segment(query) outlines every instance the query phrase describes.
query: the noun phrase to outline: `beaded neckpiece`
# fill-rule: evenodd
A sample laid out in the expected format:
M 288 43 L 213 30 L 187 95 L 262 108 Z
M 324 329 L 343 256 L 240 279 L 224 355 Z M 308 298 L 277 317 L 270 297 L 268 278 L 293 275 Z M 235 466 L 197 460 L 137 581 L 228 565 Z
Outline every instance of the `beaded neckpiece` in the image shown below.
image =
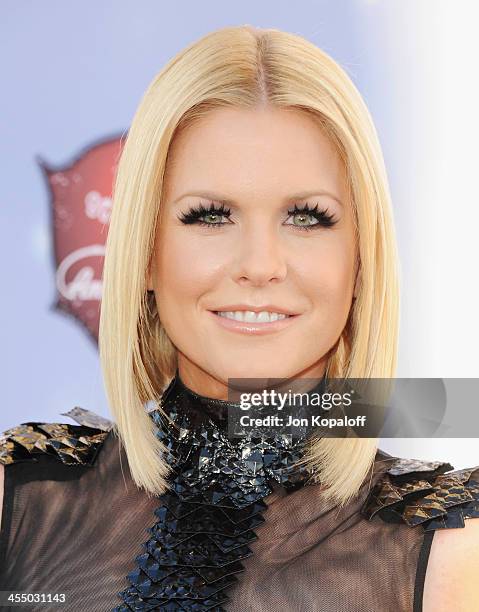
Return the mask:
M 235 403 L 199 396 L 183 384 L 177 373 L 163 394 L 161 405 L 175 425 L 168 424 L 158 408 L 149 413 L 157 426 L 157 435 L 168 450 L 165 458 L 173 470 L 169 480 L 172 489 L 160 497 L 160 506 L 155 510 L 156 524 L 147 530 L 151 536 L 144 546 L 145 552 L 136 558 L 137 568 L 128 574 L 129 587 L 117 594 L 124 601 L 113 612 L 126 612 L 130 610 L 199 611 L 208 610 L 223 611 L 222 605 L 229 599 L 226 591 L 238 581 L 237 574 L 244 570 L 242 560 L 253 554 L 248 545 L 257 538 L 254 530 L 265 520 L 261 513 L 268 507 L 263 498 L 273 491 L 272 481 L 278 482 L 289 493 L 311 482 L 311 474 L 304 465 L 294 465 L 302 457 L 307 436 L 293 437 L 289 434 L 251 430 L 243 438 L 228 437 L 228 410 L 239 409 Z

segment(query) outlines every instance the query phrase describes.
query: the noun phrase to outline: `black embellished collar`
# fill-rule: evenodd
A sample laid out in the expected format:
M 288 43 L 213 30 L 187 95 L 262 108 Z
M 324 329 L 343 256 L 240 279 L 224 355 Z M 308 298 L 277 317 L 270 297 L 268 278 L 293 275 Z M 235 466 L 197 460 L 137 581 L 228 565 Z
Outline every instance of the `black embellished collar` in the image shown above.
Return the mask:
M 177 373 L 162 395 L 161 406 L 170 423 L 157 408 L 149 413 L 157 427 L 157 435 L 167 449 L 166 461 L 174 468 L 170 478 L 171 490 L 159 498 L 160 504 L 155 511 L 157 522 L 149 530 L 150 538 L 144 545 L 145 553 L 135 558 L 139 566 L 127 576 L 131 586 L 118 594 L 123 601 L 113 612 L 126 612 L 130 610 L 198 611 L 208 610 L 223 611 L 222 605 L 229 599 L 227 591 L 239 579 L 235 576 L 244 570 L 242 560 L 253 554 L 248 545 L 257 538 L 254 531 L 264 520 L 262 513 L 268 507 L 263 499 L 273 491 L 273 481 L 279 482 L 289 493 L 313 481 L 305 465 L 295 465 L 303 455 L 307 436 L 297 438 L 270 430 L 266 434 L 255 430 L 240 438 L 229 438 L 227 424 L 229 410 L 239 409 L 236 404 L 199 395 L 184 385 Z

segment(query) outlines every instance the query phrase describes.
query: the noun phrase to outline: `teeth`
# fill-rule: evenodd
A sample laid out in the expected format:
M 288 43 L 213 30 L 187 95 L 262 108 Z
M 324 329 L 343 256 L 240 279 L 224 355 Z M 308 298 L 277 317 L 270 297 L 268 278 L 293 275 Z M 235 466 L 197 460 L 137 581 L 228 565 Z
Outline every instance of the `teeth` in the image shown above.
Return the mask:
M 286 318 L 290 316 L 285 314 L 265 311 L 258 312 L 250 311 L 218 311 L 217 314 L 222 317 L 242 322 L 267 323 Z

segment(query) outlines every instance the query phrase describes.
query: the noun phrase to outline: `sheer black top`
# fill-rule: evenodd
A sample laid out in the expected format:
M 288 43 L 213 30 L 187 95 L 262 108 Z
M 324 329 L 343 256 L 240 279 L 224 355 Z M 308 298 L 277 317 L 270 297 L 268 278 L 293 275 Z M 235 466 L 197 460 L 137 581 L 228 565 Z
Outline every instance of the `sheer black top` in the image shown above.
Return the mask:
M 226 588 L 227 600 L 210 608 L 230 612 L 349 612 L 422 611 L 422 593 L 429 550 L 436 528 L 461 528 L 465 521 L 479 516 L 479 467 L 454 471 L 448 463 L 402 460 L 378 450 L 373 470 L 354 500 L 341 509 L 324 500 L 319 485 L 312 484 L 290 491 L 276 482 L 271 482 L 271 491 L 264 499 L 263 522 L 255 526 L 247 544 L 250 553 L 242 558 L 241 568 L 234 564 L 235 584 Z M 131 572 L 139 582 L 138 564 L 150 535 L 149 529 L 158 521 L 157 509 L 162 507 L 162 497 L 149 496 L 134 485 L 126 456 L 115 430 L 99 419 L 98 426 L 30 423 L 8 430 L 0 442 L 0 461 L 5 464 L 5 487 L 0 542 L 0 591 L 18 591 L 26 593 L 64 594 L 65 602 L 58 605 L 38 603 L 24 609 L 106 612 L 121 606 L 131 610 L 118 595 L 131 585 Z M 156 607 L 139 607 L 135 609 L 183 610 L 208 609 L 172 599 Z M 227 546 L 228 540 L 225 533 L 223 540 L 214 540 L 215 546 Z M 161 570 L 150 565 L 153 583 Z

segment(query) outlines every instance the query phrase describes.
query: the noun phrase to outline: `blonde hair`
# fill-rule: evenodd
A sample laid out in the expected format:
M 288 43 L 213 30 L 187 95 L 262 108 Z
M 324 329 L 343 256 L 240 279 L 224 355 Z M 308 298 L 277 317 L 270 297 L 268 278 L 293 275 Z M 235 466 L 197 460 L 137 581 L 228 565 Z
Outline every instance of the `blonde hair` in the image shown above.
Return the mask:
M 334 143 L 346 169 L 356 228 L 361 281 L 346 326 L 330 354 L 327 371 L 329 377 L 392 378 L 396 369 L 399 302 L 397 256 L 388 182 L 380 145 L 372 119 L 360 94 L 344 70 L 326 53 L 300 36 L 277 30 L 239 26 L 223 28 L 208 34 L 179 53 L 156 76 L 146 91 L 135 115 L 121 154 L 113 195 L 113 206 L 105 255 L 99 342 L 101 363 L 108 400 L 115 420 L 115 431 L 125 448 L 132 477 L 138 486 L 155 495 L 165 492 L 170 468 L 162 457 L 163 447 L 155 434 L 156 428 L 145 407 L 148 401 L 157 401 L 177 368 L 177 354 L 159 319 L 154 296 L 146 292 L 147 272 L 153 250 L 168 151 L 175 134 L 215 108 L 227 106 L 257 107 L 264 105 L 294 108 L 314 116 Z M 342 505 L 355 496 L 371 469 L 377 449 L 377 438 L 324 438 L 314 443 L 309 459 L 324 487 L 324 495 Z

